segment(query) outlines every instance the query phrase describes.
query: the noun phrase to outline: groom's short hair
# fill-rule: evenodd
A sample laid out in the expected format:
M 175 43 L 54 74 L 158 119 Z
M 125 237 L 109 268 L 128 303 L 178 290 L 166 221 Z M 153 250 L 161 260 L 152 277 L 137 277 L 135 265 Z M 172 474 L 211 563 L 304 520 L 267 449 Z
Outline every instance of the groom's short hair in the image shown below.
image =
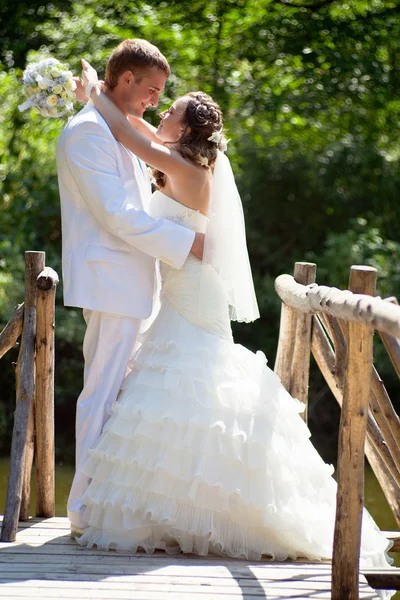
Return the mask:
M 147 69 L 155 67 L 165 72 L 168 77 L 170 74 L 170 68 L 167 60 L 157 47 L 145 40 L 136 38 L 137 39 L 129 39 L 125 40 L 119 44 L 110 57 L 106 67 L 105 82 L 111 89 L 115 88 L 121 74 L 127 71 L 133 71 L 135 78 L 139 83 Z

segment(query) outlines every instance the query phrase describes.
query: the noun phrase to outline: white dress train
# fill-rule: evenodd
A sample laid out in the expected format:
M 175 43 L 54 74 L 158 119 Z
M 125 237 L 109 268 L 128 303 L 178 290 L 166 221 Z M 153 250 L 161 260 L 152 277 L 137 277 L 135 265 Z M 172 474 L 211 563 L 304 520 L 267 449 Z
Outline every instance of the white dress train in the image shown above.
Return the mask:
M 198 308 L 201 262 L 190 256 L 180 271 L 161 264 L 161 274 L 163 283 L 161 309 L 155 321 L 143 336 L 141 347 L 134 357 L 132 371 L 126 379 L 111 416 L 85 467 L 86 474 L 93 480 L 82 500 L 86 508 L 82 518 L 90 525 L 78 541 L 82 545 L 136 551 L 139 546 L 149 553 L 160 548 L 168 552 L 214 553 L 256 560 L 265 555 L 280 560 L 289 558 L 331 559 L 336 501 L 336 484 L 332 476 L 332 467 L 325 464 L 309 440 L 310 432 L 300 416 L 303 406 L 286 392 L 276 374 L 268 368 L 262 352 L 254 353 L 233 342 L 228 311 L 218 277 L 210 266 L 209 273 L 209 310 L 200 319 Z M 207 218 L 158 191 L 152 196 L 151 216 L 169 218 L 198 231 L 204 231 Z M 388 567 L 387 551 L 389 544 L 368 513 L 364 510 L 361 557 L 363 566 Z

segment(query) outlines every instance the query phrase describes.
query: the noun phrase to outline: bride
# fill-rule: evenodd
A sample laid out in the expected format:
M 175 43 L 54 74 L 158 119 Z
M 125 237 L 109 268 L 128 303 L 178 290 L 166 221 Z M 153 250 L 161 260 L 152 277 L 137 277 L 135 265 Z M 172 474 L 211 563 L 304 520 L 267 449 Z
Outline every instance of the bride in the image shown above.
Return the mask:
M 190 93 L 177 100 L 162 116 L 157 130 L 140 120 L 135 129 L 101 90 L 95 71 L 84 61 L 84 77 L 90 97 L 118 140 L 152 167 L 157 186 L 150 207 L 151 216 L 168 218 L 206 235 L 203 262 L 190 256 L 180 271 L 161 263 L 162 292 L 160 312 L 144 334 L 111 416 L 84 469 L 92 481 L 83 498 L 85 521 L 89 523 L 79 541 L 83 546 L 135 551 L 140 547 L 149 553 L 157 549 L 173 552 L 215 553 L 254 560 L 266 555 L 278 560 L 289 558 L 331 559 L 336 505 L 336 487 L 331 467 L 325 464 L 309 440 L 310 432 L 299 414 L 304 407 L 286 392 L 276 374 L 267 367 L 265 357 L 260 351 L 255 354 L 233 341 L 230 320 L 251 321 L 259 317 L 247 252 L 242 208 L 228 158 L 220 151 L 223 144 L 222 114 L 217 104 L 203 92 Z M 361 556 L 363 566 L 388 566 L 388 542 L 364 509 Z

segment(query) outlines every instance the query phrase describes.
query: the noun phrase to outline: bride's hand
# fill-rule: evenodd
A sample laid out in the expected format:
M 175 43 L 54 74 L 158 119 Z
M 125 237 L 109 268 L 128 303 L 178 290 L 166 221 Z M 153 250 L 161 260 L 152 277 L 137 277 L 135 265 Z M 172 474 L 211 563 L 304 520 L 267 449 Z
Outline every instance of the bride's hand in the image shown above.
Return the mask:
M 73 79 L 76 85 L 76 87 L 74 91 L 75 95 L 77 101 L 83 102 L 87 102 L 87 97 L 85 91 L 85 86 L 81 77 L 73 77 Z
M 85 88 L 87 87 L 89 83 L 93 83 L 94 84 L 99 83 L 99 82 L 96 70 L 84 59 L 82 57 L 81 61 L 82 67 L 82 76 L 83 84 Z

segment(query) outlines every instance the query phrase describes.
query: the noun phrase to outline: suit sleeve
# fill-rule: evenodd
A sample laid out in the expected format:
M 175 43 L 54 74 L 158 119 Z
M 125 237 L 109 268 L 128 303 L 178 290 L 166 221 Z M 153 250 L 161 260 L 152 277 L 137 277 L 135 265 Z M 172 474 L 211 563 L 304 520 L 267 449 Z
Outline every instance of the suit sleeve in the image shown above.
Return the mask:
M 136 209 L 128 197 L 120 179 L 115 155 L 110 138 L 102 127 L 92 122 L 84 122 L 75 127 L 71 132 L 66 143 L 66 158 L 76 183 L 90 210 L 102 227 L 144 253 L 161 260 L 179 269 L 185 261 L 190 251 L 195 236 L 195 232 L 166 219 L 154 219 L 143 210 Z

